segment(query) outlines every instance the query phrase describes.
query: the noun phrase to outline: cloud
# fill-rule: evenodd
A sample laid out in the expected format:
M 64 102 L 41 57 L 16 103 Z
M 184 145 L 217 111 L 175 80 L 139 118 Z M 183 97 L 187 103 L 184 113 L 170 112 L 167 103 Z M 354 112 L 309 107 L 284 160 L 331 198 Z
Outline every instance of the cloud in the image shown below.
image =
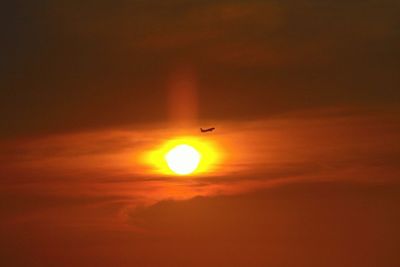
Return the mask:
M 219 145 L 224 158 L 212 173 L 194 177 L 167 177 L 156 174 L 139 160 L 141 153 L 157 147 L 183 131 L 158 125 L 136 128 L 115 128 L 91 131 L 2 140 L 0 157 L 1 233 L 2 261 L 10 265 L 33 265 L 43 266 L 43 258 L 50 263 L 58 262 L 66 256 L 65 266 L 123 264 L 127 262 L 137 265 L 213 265 L 216 261 L 218 266 L 231 265 L 231 259 L 240 264 L 251 261 L 254 266 L 276 265 L 287 266 L 293 264 L 285 255 L 290 252 L 297 266 L 318 266 L 327 262 L 335 266 L 342 257 L 350 257 L 349 266 L 362 266 L 374 259 L 388 266 L 396 266 L 395 249 L 398 220 L 397 216 L 399 176 L 399 117 L 391 110 L 371 110 L 337 107 L 329 109 L 310 109 L 247 122 L 227 121 L 214 121 L 217 130 L 211 135 L 197 137 L 210 139 Z M 15 256 L 17 251 L 26 255 L 20 260 Z M 386 246 L 377 246 L 382 237 Z M 204 257 L 199 260 L 199 250 Z
M 399 175 L 398 163 L 400 147 L 397 145 L 400 131 L 397 117 L 387 112 L 338 108 L 313 110 L 291 113 L 262 120 L 243 122 L 216 121 L 217 131 L 211 136 L 199 136 L 217 143 L 223 160 L 213 168 L 211 172 L 183 179 L 179 177 L 168 177 L 158 174 L 140 159 L 146 151 L 156 149 L 169 139 L 178 136 L 178 131 L 156 125 L 142 129 L 114 129 L 3 141 L 1 145 L 0 164 L 2 191 L 7 198 L 7 204 L 14 198 L 20 202 L 8 208 L 23 212 L 34 207 L 29 205 L 24 209 L 18 208 L 24 206 L 22 199 L 44 199 L 50 203 L 60 203 L 55 196 L 61 196 L 67 205 L 69 201 L 73 208 L 81 197 L 97 200 L 104 198 L 114 198 L 115 202 L 121 203 L 115 213 L 119 220 L 134 207 L 150 205 L 168 199 L 183 200 L 198 196 L 232 195 L 284 184 L 303 181 L 341 181 L 376 184 L 397 183 Z M 35 207 L 45 207 L 40 201 Z M 33 205 L 36 201 L 26 200 Z
M 398 265 L 397 246 L 399 239 L 398 230 L 399 218 L 397 209 L 399 200 L 399 184 L 370 185 L 347 182 L 297 183 L 232 196 L 199 197 L 184 201 L 167 200 L 129 213 L 129 223 L 140 226 L 141 230 L 132 231 L 121 226 L 115 229 L 101 229 L 81 223 L 78 227 L 61 227 L 53 223 L 15 225 L 11 228 L 1 228 L 2 237 L 0 241 L 2 257 L 1 261 L 10 265 L 50 266 L 56 263 L 60 266 L 86 266 L 90 265 L 103 266 L 115 265 L 164 266 L 179 265 L 202 266 L 231 266 L 235 264 L 243 267 L 249 263 L 253 266 L 338 266 L 368 266 L 371 262 L 392 266 Z M 25 257 L 15 257 L 17 252 Z

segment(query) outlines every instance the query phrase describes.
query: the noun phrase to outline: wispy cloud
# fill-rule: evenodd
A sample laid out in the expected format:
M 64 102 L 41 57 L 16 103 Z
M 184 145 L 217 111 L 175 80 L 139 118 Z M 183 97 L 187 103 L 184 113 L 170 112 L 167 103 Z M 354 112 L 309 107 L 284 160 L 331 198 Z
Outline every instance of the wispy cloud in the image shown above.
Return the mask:
M 23 216 L 25 212 L 55 216 L 54 209 L 68 210 L 85 213 L 86 209 L 97 210 L 95 217 L 103 218 L 110 227 L 114 212 L 115 223 L 122 224 L 127 213 L 136 207 L 152 204 L 169 199 L 181 200 L 199 196 L 231 195 L 283 184 L 304 181 L 339 181 L 370 183 L 388 183 L 398 182 L 400 148 L 397 141 L 400 136 L 399 123 L 397 117 L 385 112 L 369 112 L 345 109 L 328 109 L 293 113 L 268 119 L 244 123 L 230 122 L 216 122 L 217 130 L 215 134 L 203 138 L 210 138 L 220 145 L 224 158 L 212 173 L 194 177 L 184 178 L 165 177 L 149 171 L 152 166 L 146 166 L 139 160 L 142 153 L 149 149 L 154 149 L 170 138 L 176 137 L 174 130 L 160 129 L 156 126 L 141 130 L 128 129 L 95 131 L 85 133 L 67 134 L 28 139 L 19 139 L 2 143 L 1 164 L 1 192 L 5 198 L 3 204 L 15 201 L 11 206 L 3 207 L 10 218 Z M 43 201 L 50 205 L 42 205 Z

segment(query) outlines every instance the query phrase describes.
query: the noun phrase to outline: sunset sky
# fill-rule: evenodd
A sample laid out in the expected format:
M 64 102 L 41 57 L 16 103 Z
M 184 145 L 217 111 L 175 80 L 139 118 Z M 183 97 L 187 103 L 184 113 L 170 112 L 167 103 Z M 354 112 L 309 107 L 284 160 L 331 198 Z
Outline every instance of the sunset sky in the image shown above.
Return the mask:
M 295 266 L 400 267 L 400 2 L 393 0 L 340 1 L 324 0 L 164 0 L 40 0 L 2 0 L 0 8 L 0 266 Z M 195 169 L 186 175 L 179 174 L 170 166 L 186 167 L 197 159 Z M 189 146 L 195 153 L 175 157 L 174 150 L 179 145 Z M 200 128 L 216 127 L 213 132 L 201 133 Z

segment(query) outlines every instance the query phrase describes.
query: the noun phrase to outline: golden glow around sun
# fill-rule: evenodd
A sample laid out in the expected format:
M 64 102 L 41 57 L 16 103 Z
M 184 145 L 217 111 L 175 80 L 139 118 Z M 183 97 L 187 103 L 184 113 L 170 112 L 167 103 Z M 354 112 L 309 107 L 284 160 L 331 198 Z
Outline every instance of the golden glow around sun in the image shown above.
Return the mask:
M 181 175 L 186 175 L 190 174 L 194 172 L 198 166 L 201 159 L 201 156 L 197 150 L 191 146 L 185 144 L 179 145 L 175 147 L 171 150 L 165 155 L 165 159 L 167 163 L 169 168 L 175 173 Z
M 147 165 L 152 167 L 151 173 L 153 172 L 165 175 L 177 175 L 181 176 L 190 175 L 196 175 L 204 173 L 209 173 L 213 171 L 215 166 L 220 158 L 220 152 L 217 153 L 216 146 L 208 140 L 204 140 L 200 138 L 190 137 L 182 137 L 167 141 L 159 147 L 147 152 L 145 155 L 144 160 Z

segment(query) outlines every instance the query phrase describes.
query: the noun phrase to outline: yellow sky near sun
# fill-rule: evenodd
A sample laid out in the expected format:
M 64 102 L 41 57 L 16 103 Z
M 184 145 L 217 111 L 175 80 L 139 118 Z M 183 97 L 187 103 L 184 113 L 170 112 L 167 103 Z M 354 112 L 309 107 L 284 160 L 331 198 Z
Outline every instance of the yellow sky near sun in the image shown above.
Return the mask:
M 200 161 L 198 166 L 191 175 L 205 174 L 215 172 L 218 165 L 223 157 L 223 152 L 221 148 L 218 148 L 217 144 L 209 140 L 205 137 L 196 137 L 187 136 L 181 137 L 172 138 L 164 143 L 159 145 L 152 150 L 144 152 L 142 161 L 151 168 L 149 173 L 155 173 L 163 175 L 176 175 L 167 164 L 166 155 L 177 146 L 182 145 L 187 145 L 194 148 L 200 155 Z

